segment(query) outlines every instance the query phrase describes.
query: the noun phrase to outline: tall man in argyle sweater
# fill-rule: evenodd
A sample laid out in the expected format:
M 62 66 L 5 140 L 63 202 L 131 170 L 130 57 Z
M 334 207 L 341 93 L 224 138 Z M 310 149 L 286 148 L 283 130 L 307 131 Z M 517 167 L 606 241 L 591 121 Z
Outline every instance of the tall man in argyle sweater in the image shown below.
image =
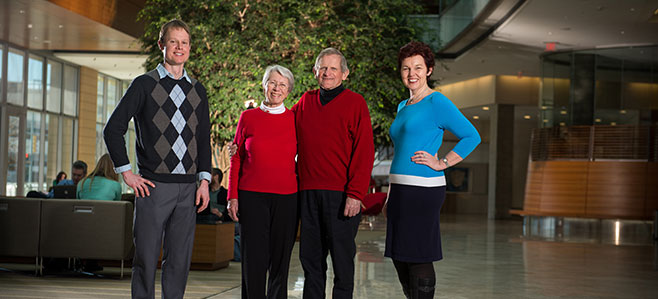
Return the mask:
M 104 130 L 104 138 L 116 172 L 122 174 L 125 183 L 135 191 L 136 196 L 133 232 L 135 251 L 132 267 L 132 298 L 155 298 L 154 283 L 161 244 L 163 248 L 162 265 L 162 298 L 183 298 L 190 265 L 195 227 L 195 210 L 199 212 L 205 209 L 209 201 L 208 188 L 211 167 L 209 111 L 206 91 L 202 84 L 188 76 L 183 66 L 189 57 L 190 38 L 188 25 L 179 20 L 172 20 L 162 26 L 158 46 L 163 51 L 164 61 L 153 70 L 136 78 L 132 83 L 111 116 Z M 124 139 L 129 122 L 134 117 L 136 136 L 136 150 L 140 176 L 132 173 Z

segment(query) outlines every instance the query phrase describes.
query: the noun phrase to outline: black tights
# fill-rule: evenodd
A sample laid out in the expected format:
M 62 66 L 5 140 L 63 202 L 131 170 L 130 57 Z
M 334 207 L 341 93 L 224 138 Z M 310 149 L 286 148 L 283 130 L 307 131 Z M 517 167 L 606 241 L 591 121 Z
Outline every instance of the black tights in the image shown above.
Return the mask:
M 412 263 L 393 260 L 394 265 L 397 271 L 399 279 L 406 297 L 410 299 L 423 299 L 427 298 L 430 299 L 434 297 L 435 281 L 435 273 L 432 263 Z

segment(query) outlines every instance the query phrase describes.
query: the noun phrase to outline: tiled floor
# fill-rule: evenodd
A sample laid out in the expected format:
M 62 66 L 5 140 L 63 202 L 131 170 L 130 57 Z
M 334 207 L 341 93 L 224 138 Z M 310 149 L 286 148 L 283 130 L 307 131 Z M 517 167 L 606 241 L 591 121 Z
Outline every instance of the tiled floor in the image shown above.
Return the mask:
M 444 260 L 434 264 L 437 274 L 437 289 L 435 298 L 658 298 L 658 246 L 650 239 L 650 223 L 637 223 L 629 225 L 598 221 L 588 222 L 548 219 L 529 221 L 525 227 L 522 220 L 488 221 L 482 216 L 454 215 L 442 216 L 442 232 Z M 35 277 L 29 272 L 30 266 L 2 263 L 0 273 L 0 298 L 121 298 L 130 297 L 130 277 L 119 280 L 117 268 L 105 269 L 103 278 L 80 275 L 67 275 Z M 403 298 L 391 260 L 383 257 L 385 229 L 381 218 L 376 218 L 370 227 L 364 224 L 357 238 L 358 250 L 356 261 L 355 298 Z M 218 298 L 227 299 L 240 298 L 240 263 L 231 263 L 230 267 L 216 271 L 191 271 L 185 298 Z M 289 298 L 301 298 L 304 275 L 297 257 L 299 248 L 295 247 L 290 271 Z M 333 278 L 329 270 L 329 281 Z M 156 281 L 157 290 L 161 285 Z M 329 295 L 331 283 L 327 287 Z

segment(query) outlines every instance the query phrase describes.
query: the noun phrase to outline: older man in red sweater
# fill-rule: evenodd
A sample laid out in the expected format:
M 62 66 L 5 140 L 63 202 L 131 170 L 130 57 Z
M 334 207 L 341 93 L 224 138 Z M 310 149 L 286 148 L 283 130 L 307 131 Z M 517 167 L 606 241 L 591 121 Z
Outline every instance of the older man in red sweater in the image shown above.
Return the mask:
M 366 193 L 370 179 L 374 158 L 373 132 L 367 104 L 361 95 L 343 87 L 342 83 L 349 74 L 346 60 L 340 51 L 333 48 L 326 48 L 316 58 L 314 70 L 320 88 L 306 92 L 292 109 L 295 115 L 298 145 L 298 166 L 300 186 L 301 216 L 300 258 L 305 274 L 303 298 L 325 298 L 327 255 L 331 253 L 334 275 L 333 298 L 352 298 L 354 283 L 354 258 L 356 251 L 355 238 L 361 216 L 361 201 Z

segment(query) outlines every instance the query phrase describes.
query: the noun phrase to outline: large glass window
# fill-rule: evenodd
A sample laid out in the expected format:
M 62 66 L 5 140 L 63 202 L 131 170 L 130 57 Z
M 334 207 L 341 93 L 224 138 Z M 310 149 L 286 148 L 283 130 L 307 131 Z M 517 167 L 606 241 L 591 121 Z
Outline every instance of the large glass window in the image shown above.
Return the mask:
M 117 88 L 117 80 L 109 78 L 108 77 L 107 84 L 107 95 L 106 100 L 107 98 L 106 109 L 106 116 L 104 121 L 106 122 L 109 118 L 115 108 L 118 101 L 117 96 L 118 95 Z
M 49 60 L 47 66 L 47 83 L 46 87 L 47 91 L 47 97 L 46 102 L 48 112 L 60 113 L 61 109 L 62 83 L 62 65 L 61 63 Z
M 97 142 L 96 149 L 96 158 L 97 160 L 104 154 L 108 152 L 102 135 L 102 131 L 109 118 L 114 110 L 120 99 L 120 95 L 126 90 L 127 84 L 117 79 L 109 77 L 105 75 L 99 74 L 97 81 L 97 111 L 96 138 Z M 130 133 L 135 131 L 131 124 L 125 137 L 128 141 Z M 129 154 L 132 162 L 134 156 Z
M 73 116 L 77 116 L 77 107 L 78 85 L 78 72 L 77 68 L 65 64 L 64 69 L 64 90 L 63 109 L 63 113 L 69 115 Z
M 10 48 L 8 54 L 7 88 L 7 102 L 17 105 L 24 106 L 24 81 L 23 77 L 24 65 L 24 56 L 23 52 Z
M 28 77 L 27 81 L 28 95 L 27 103 L 28 107 L 40 110 L 43 108 L 43 58 L 34 55 L 30 55 L 28 63 Z
M 35 190 L 39 189 L 40 150 L 41 130 L 41 113 L 37 112 L 29 111 L 28 110 L 26 120 L 25 145 L 25 160 L 24 183 L 24 191 Z
M 576 124 L 597 125 L 646 125 L 652 123 L 655 100 L 658 96 L 658 80 L 656 74 L 658 67 L 658 46 L 647 47 L 614 48 L 548 53 L 542 56 L 542 92 L 541 107 L 542 127 L 569 126 Z M 587 114 L 583 118 L 581 114 Z
M 60 170 L 64 170 L 70 178 L 70 170 L 59 169 L 58 162 L 58 151 L 59 153 L 58 142 L 59 138 L 58 134 L 59 130 L 59 116 L 50 114 L 47 114 L 45 120 L 45 129 L 44 138 L 45 148 L 44 163 L 45 167 L 44 172 L 44 182 L 49 186 L 51 186 L 53 181 Z
M 104 80 L 105 82 L 105 77 L 99 74 L 97 78 L 97 110 L 96 121 L 101 123 L 104 122 L 103 115 L 104 117 L 104 103 L 105 85 Z
M 74 147 L 74 143 L 75 123 L 73 118 L 66 117 L 62 117 L 62 122 L 60 138 L 62 143 L 61 147 L 61 151 L 58 153 L 61 157 L 61 166 L 69 175 L 69 179 L 71 176 L 70 171 L 73 161 Z
M 3 45 L 0 44 L 0 103 L 2 99 L 3 89 L 2 78 L 2 73 L 4 57 L 4 49 Z
M 19 155 L 20 122 L 20 118 L 16 116 L 8 116 L 8 146 L 7 161 L 6 194 L 8 196 L 16 196 L 18 177 Z
M 103 131 L 104 125 L 100 123 L 96 123 L 96 141 L 97 139 L 96 148 L 96 160 L 98 161 L 101 156 L 106 153 L 107 153 L 107 148 L 106 148 L 103 136 Z

